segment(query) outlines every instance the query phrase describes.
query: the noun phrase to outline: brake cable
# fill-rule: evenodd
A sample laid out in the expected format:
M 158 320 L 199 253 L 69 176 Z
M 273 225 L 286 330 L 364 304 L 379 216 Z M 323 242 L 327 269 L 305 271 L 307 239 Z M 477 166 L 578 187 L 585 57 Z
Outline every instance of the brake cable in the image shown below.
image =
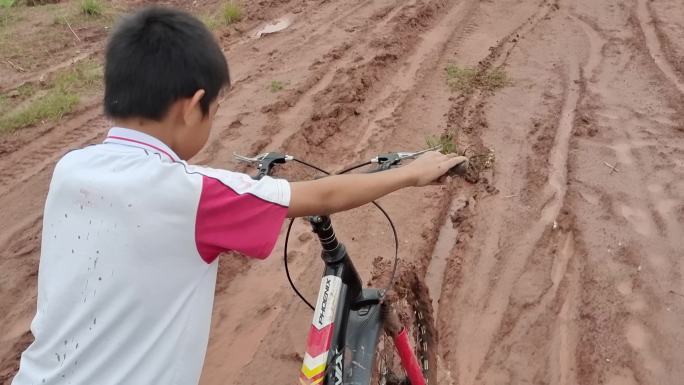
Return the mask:
M 372 162 L 370 161 L 368 161 L 361 164 L 350 167 L 339 172 L 338 174 L 344 174 L 349 172 L 350 171 L 372 164 Z
M 395 278 L 398 265 L 398 255 L 399 243 L 396 228 L 388 213 L 384 210 L 380 204 L 375 201 L 370 202 L 378 208 L 388 221 L 392 231 L 395 243 L 395 253 L 391 277 L 385 289 L 381 291 L 381 299 L 392 288 Z M 284 261 L 286 276 L 291 287 L 297 295 L 307 306 L 313 310 L 316 308 L 308 301 L 304 297 L 297 288 L 290 275 L 288 263 L 288 247 L 291 231 L 295 218 L 291 218 L 286 233 L 284 251 Z M 292 159 L 292 160 L 316 170 L 327 175 L 331 175 L 331 173 L 316 166 L 295 158 Z M 344 174 L 348 172 L 371 164 L 371 162 L 365 162 L 362 164 L 356 165 L 343 170 L 338 175 Z

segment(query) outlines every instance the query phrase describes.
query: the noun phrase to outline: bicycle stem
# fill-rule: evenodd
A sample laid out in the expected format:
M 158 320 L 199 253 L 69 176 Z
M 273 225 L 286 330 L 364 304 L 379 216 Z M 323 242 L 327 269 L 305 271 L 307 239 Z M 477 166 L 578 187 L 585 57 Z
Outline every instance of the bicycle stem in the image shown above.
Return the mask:
M 346 250 L 343 244 L 339 242 L 336 236 L 329 216 L 313 216 L 308 218 L 309 222 L 311 225 L 314 233 L 316 233 L 318 237 L 323 250 L 322 257 L 326 263 L 333 263 L 341 261 L 346 255 Z

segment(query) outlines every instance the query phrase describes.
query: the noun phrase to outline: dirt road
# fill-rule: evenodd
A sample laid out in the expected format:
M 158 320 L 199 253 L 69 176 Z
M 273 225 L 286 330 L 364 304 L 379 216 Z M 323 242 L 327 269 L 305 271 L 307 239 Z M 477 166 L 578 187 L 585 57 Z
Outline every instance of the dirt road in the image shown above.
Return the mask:
M 194 161 L 221 167 L 235 167 L 230 154 L 279 149 L 333 170 L 389 149 L 409 150 L 425 147 L 425 136 L 452 133 L 459 145 L 495 155 L 493 166 L 476 185 L 458 179 L 446 185 L 402 191 L 381 200 L 399 227 L 402 260 L 414 263 L 425 276 L 437 310 L 441 384 L 597 384 L 620 385 L 681 384 L 684 378 L 684 174 L 684 14 L 680 0 L 544 0 L 426 0 L 272 1 L 250 3 L 247 10 L 272 18 L 289 15 L 294 23 L 285 31 L 259 39 L 252 37 L 259 20 L 246 20 L 239 33 L 221 37 L 236 82 L 220 110 L 210 144 Z M 282 266 L 282 240 L 270 260 L 260 262 L 227 255 L 221 261 L 211 338 L 201 384 L 287 384 L 296 381 L 311 313 L 288 289 Z M 54 160 L 69 149 L 100 140 L 108 124 L 96 107 L 68 118 L 49 130 L 29 130 L 4 143 L 0 156 L 0 205 L 4 219 L 0 225 L 0 354 L 4 379 L 16 363 L 18 352 L 32 339 L 27 331 L 34 309 L 42 205 Z M 391 258 L 392 240 L 381 216 L 368 207 L 332 217 L 364 277 L 370 277 L 374 257 Z M 295 279 L 309 298 L 314 297 L 322 267 L 318 265 L 317 249 L 304 223 L 296 223 L 290 256 Z M 447 86 L 445 69 L 449 65 L 476 69 L 480 80 L 493 70 L 506 72 L 509 83 L 496 91 L 480 85 L 458 91 Z M 301 178 L 308 174 L 289 165 L 280 175 Z M 285 84 L 281 92 L 269 92 L 273 80 Z

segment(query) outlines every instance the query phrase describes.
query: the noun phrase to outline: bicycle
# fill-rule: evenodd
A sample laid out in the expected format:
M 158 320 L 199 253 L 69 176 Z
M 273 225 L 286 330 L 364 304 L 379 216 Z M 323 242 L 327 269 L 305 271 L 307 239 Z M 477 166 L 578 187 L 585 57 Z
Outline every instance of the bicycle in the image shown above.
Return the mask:
M 322 248 L 321 256 L 325 267 L 315 307 L 303 297 L 290 277 L 287 259 L 287 248 L 294 219 L 290 220 L 287 230 L 284 251 L 285 269 L 292 290 L 315 312 L 307 339 L 307 345 L 299 378 L 302 385 L 322 384 L 327 385 L 359 384 L 388 385 L 402 384 L 423 385 L 436 383 L 436 334 L 432 317 L 432 306 L 425 287 L 413 271 L 404 271 L 400 286 L 393 287 L 397 270 L 399 244 L 395 227 L 386 211 L 377 202 L 371 202 L 388 218 L 395 240 L 395 255 L 390 282 L 385 289 L 363 287 L 361 280 L 345 247 L 337 238 L 329 216 L 312 216 L 306 218 L 317 236 Z M 276 165 L 294 161 L 328 175 L 332 173 L 291 156 L 275 152 L 269 152 L 251 158 L 235 154 L 235 159 L 257 165 L 258 172 L 254 179 L 258 179 L 271 174 Z M 370 172 L 384 171 L 397 165 L 402 161 L 436 148 L 414 152 L 396 152 L 378 156 L 367 162 L 347 168 L 338 174 L 342 174 L 373 164 L 378 166 Z M 468 166 L 465 161 L 456 167 L 455 174 L 462 175 Z M 392 288 L 394 295 L 386 295 Z

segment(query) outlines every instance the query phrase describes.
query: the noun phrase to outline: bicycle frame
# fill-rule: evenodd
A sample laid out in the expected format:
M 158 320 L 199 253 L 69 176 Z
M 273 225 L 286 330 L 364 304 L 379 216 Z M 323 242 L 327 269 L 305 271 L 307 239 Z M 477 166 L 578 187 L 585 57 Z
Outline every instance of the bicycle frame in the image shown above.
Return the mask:
M 311 327 L 307 340 L 307 345 L 300 376 L 300 383 L 304 385 L 318 384 L 331 385 L 341 385 L 346 383 L 369 384 L 371 377 L 376 345 L 382 328 L 382 321 L 380 307 L 380 290 L 371 288 L 363 288 L 357 272 L 343 244 L 337 241 L 329 217 L 311 217 L 309 220 L 323 247 L 321 256 L 325 263 L 325 267 Z M 349 353 L 345 362 L 345 351 Z
M 325 268 L 311 326 L 307 340 L 307 345 L 299 378 L 302 385 L 315 385 L 370 384 L 378 339 L 383 327 L 381 306 L 382 292 L 377 288 L 363 288 L 360 278 L 343 244 L 338 241 L 335 235 L 330 218 L 326 216 L 314 216 L 308 218 L 313 230 L 317 234 L 323 250 L 321 256 L 325 264 Z M 423 375 L 415 354 L 411 349 L 406 330 L 404 329 L 398 334 L 393 336 L 402 365 L 412 385 L 425 385 L 426 381 Z M 259 173 L 253 179 L 260 179 L 270 173 L 275 164 L 284 163 L 294 157 L 276 153 L 268 153 L 256 158 L 239 157 L 239 159 L 258 162 Z M 398 153 L 383 156 L 384 161 L 378 170 L 386 170 L 407 154 L 413 157 L 412 153 Z

